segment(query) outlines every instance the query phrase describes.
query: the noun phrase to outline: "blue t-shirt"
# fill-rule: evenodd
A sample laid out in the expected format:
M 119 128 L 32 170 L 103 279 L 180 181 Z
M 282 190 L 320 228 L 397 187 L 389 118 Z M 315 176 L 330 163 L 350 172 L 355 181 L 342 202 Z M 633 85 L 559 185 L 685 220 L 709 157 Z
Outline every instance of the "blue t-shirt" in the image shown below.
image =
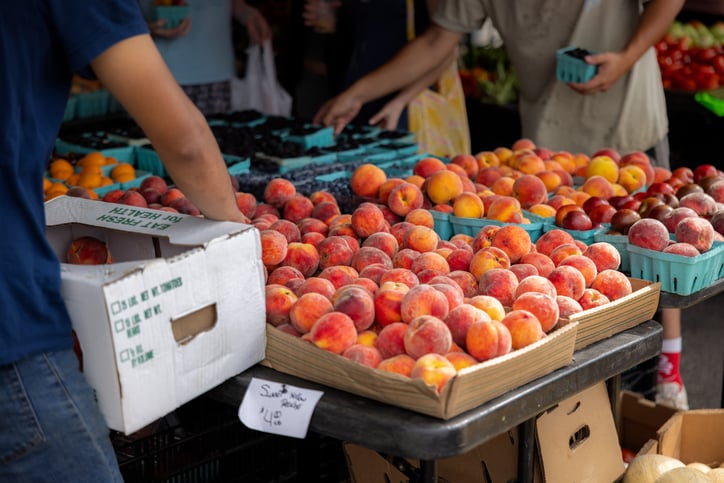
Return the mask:
M 20 2 L 4 2 L 0 23 L 0 179 L 0 216 L 2 232 L 0 239 L 0 365 L 10 363 L 37 352 L 71 348 L 71 325 L 60 291 L 60 263 L 46 240 L 42 180 L 62 119 L 73 73 L 87 69 L 90 61 L 119 41 L 148 31 L 136 1 L 124 0 L 27 0 Z
M 232 36 L 232 8 L 230 0 L 187 0 L 191 25 L 189 32 L 185 35 L 171 39 L 153 38 L 167 65 L 180 85 L 186 86 L 230 81 L 234 75 L 234 54 Z M 157 19 L 152 0 L 140 0 L 144 16 L 149 21 Z

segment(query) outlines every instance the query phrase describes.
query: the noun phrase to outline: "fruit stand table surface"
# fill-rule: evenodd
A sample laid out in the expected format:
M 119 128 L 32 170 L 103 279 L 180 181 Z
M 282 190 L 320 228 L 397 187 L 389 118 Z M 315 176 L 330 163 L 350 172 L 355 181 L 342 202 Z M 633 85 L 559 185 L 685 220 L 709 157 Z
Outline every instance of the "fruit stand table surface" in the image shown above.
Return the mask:
M 207 397 L 238 407 L 252 378 L 263 379 L 323 391 L 323 395 L 314 411 L 309 428 L 313 432 L 366 447 L 384 454 L 421 460 L 420 473 L 413 481 L 437 481 L 436 459 L 463 454 L 505 431 L 518 426 L 520 431 L 519 482 L 532 481 L 532 465 L 535 454 L 534 433 L 535 417 L 559 402 L 601 381 L 608 381 L 611 394 L 619 395 L 621 373 L 659 354 L 662 341 L 662 327 L 657 321 L 647 321 L 637 326 L 590 345 L 574 353 L 572 363 L 448 420 L 438 419 L 294 377 L 257 364 L 207 393 Z M 618 414 L 618 397 L 612 397 L 612 403 L 615 419 Z
M 681 295 L 669 292 L 660 291 L 659 308 L 675 308 L 686 309 L 717 295 L 724 291 L 724 278 L 718 280 L 711 285 L 688 295 Z

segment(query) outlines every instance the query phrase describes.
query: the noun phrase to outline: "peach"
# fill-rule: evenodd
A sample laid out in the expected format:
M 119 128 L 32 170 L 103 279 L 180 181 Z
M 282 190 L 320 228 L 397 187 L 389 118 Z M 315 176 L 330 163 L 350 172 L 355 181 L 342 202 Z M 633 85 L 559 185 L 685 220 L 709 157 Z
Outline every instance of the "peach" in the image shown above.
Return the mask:
M 328 201 L 322 201 L 315 205 L 311 213 L 311 217 L 318 219 L 328 225 L 332 219 L 336 216 L 341 214 L 340 208 L 337 203 L 333 203 Z
M 482 151 L 475 154 L 474 156 L 478 165 L 478 171 L 479 171 L 492 166 L 500 166 L 500 161 L 497 155 L 492 151 Z
M 272 223 L 269 227 L 270 230 L 275 230 L 283 234 L 287 239 L 288 243 L 297 242 L 301 242 L 301 232 L 299 228 L 295 223 L 288 220 L 283 219 L 279 219 Z
M 468 177 L 474 178 L 480 168 L 476 157 L 470 154 L 465 153 L 461 153 L 452 157 L 449 163 L 461 166 L 464 170 Z
M 619 174 L 618 184 L 622 186 L 626 191 L 628 193 L 632 193 L 640 189 L 645 187 L 647 179 L 646 174 L 642 168 L 633 164 L 620 167 Z
M 357 167 L 352 174 L 350 180 L 350 185 L 352 190 L 356 195 L 364 197 L 374 198 L 378 198 L 379 189 L 387 179 L 387 175 L 382 169 L 375 165 L 370 163 L 365 163 Z
M 530 153 L 532 154 L 524 154 L 516 158 L 515 166 L 512 166 L 522 173 L 529 175 L 535 175 L 535 174 L 545 170 L 545 164 L 543 160 L 538 155 Z
M 464 303 L 452 309 L 443 320 L 450 330 L 453 342 L 464 348 L 466 347 L 466 338 L 469 327 L 475 322 L 491 320 L 490 316 L 484 311 L 470 304 Z
M 183 192 L 179 189 L 174 187 L 169 189 L 164 193 L 163 193 L 160 199 L 160 203 L 165 206 L 169 206 L 171 202 L 175 200 L 175 199 L 184 198 L 185 196 Z
M 286 256 L 288 247 L 288 242 L 285 236 L 281 233 L 275 230 L 268 229 L 260 231 L 260 238 L 262 250 L 262 261 L 265 266 L 270 267 L 275 266 L 283 262 Z
M 390 358 L 401 354 L 405 354 L 404 339 L 408 326 L 406 323 L 400 322 L 394 322 L 383 327 L 379 332 L 374 342 L 374 346 L 377 348 L 384 359 Z
M 278 209 L 282 209 L 286 201 L 290 199 L 297 194 L 296 188 L 292 182 L 284 178 L 274 178 L 267 183 L 263 192 L 263 198 L 264 202 L 273 206 Z
M 526 310 L 513 310 L 508 312 L 501 322 L 510 331 L 511 339 L 511 345 L 513 350 L 520 349 L 538 341 L 545 335 L 540 323 L 534 314 Z
M 365 238 L 373 234 L 383 230 L 384 224 L 384 216 L 380 208 L 375 204 L 368 202 L 363 202 L 353 211 L 351 219 L 351 225 L 356 235 L 361 238 Z
M 304 283 L 305 279 L 299 279 L 295 278 L 288 281 L 287 280 L 286 287 L 288 288 L 294 292 L 296 294 L 298 289 L 300 288 L 303 283 Z
M 274 284 L 270 284 L 265 287 L 266 317 L 266 321 L 272 325 L 277 326 L 290 323 L 289 313 L 292 305 L 297 301 L 298 297 L 293 291 L 284 285 Z
M 501 301 L 494 297 L 489 295 L 476 295 L 467 299 L 466 303 L 474 306 L 486 312 L 490 317 L 493 320 L 501 321 L 505 314 L 505 309 Z
M 411 288 L 404 284 L 399 282 L 387 282 L 380 285 L 374 296 L 375 316 L 377 324 L 383 327 L 393 323 L 403 321 L 402 313 L 402 301 Z
M 365 345 L 359 343 L 355 343 L 344 350 L 341 355 L 345 358 L 369 367 L 374 368 L 378 366 L 382 359 L 380 352 L 373 346 Z
M 513 310 L 524 310 L 533 314 L 539 320 L 542 331 L 547 333 L 555 327 L 558 321 L 559 315 L 559 308 L 555 296 L 552 297 L 543 293 L 535 292 L 528 292 L 523 294 L 515 300 L 512 306 Z
M 147 177 L 142 180 L 139 186 L 139 190 L 142 192 L 146 189 L 153 189 L 162 195 L 168 190 L 168 186 L 166 182 L 163 177 L 156 175 L 152 175 Z
M 448 301 L 448 311 L 464 303 L 464 294 L 461 288 L 455 282 L 451 280 L 451 283 L 435 283 L 434 279 L 427 283 L 428 284 L 445 295 Z
M 599 291 L 590 287 L 585 289 L 583 294 L 579 300 L 578 298 L 578 302 L 584 311 L 586 310 L 604 305 L 610 302 L 607 296 L 603 294 Z
M 437 172 L 445 169 L 445 163 L 441 160 L 434 157 L 430 156 L 420 159 L 413 167 L 413 174 L 426 178 Z
M 676 226 L 679 222 L 685 218 L 690 217 L 697 217 L 699 216 L 692 208 L 678 206 L 671 211 L 662 221 L 666 227 L 669 233 L 675 233 Z
M 312 326 L 309 332 L 308 340 L 320 348 L 336 354 L 341 354 L 348 348 L 356 343 L 357 333 L 352 319 L 344 313 L 332 311 L 321 315 Z
M 431 353 L 422 356 L 416 360 L 411 371 L 410 377 L 414 379 L 420 379 L 429 385 L 435 387 L 436 391 L 440 392 L 450 379 L 455 376 L 457 371 L 455 367 L 443 354 Z
M 101 199 L 102 201 L 107 202 L 114 203 L 118 203 L 118 201 L 123 195 L 126 191 L 119 189 L 114 189 L 105 193 Z
M 201 213 L 199 209 L 190 199 L 186 198 L 181 198 L 171 201 L 168 206 L 168 207 L 176 210 L 177 212 L 193 216 L 199 216 Z M 133 206 L 144 206 L 133 201 Z M 127 195 L 133 192 L 127 191 L 126 195 Z M 122 203 L 124 198 L 121 198 L 120 202 Z
M 713 245 L 715 231 L 711 222 L 705 218 L 695 217 L 690 217 L 682 220 L 677 224 L 674 232 L 676 241 L 680 243 L 689 243 L 701 253 L 708 251 Z
M 477 280 L 472 273 L 466 270 L 452 270 L 447 276 L 455 282 L 460 287 L 463 292 L 464 297 L 472 297 L 477 294 L 478 286 Z
M 299 279 L 304 280 L 305 278 L 304 274 L 296 268 L 291 266 L 279 266 L 270 272 L 267 279 L 267 284 L 277 284 L 287 286 L 290 280 Z
M 287 253 L 282 263 L 287 266 L 291 266 L 298 269 L 305 277 L 309 277 L 316 273 L 319 265 L 319 255 L 317 250 L 312 244 L 298 242 L 288 243 Z
M 571 173 L 575 170 L 575 161 L 574 157 L 570 152 L 564 151 L 555 152 L 551 155 L 551 159 L 559 163 L 559 164 L 566 172 Z
M 432 202 L 436 204 L 443 203 L 447 203 L 451 201 L 463 191 L 463 184 L 459 175 L 449 170 L 444 169 L 432 174 L 427 178 L 424 185 L 425 193 Z
M 322 295 L 331 300 L 337 289 L 331 281 L 327 279 L 319 277 L 308 277 L 296 288 L 295 293 L 298 297 L 306 293 L 314 292 Z
M 464 233 L 459 233 L 452 236 L 449 241 L 453 244 L 459 248 L 470 248 L 472 251 L 472 246 L 473 238 L 472 236 Z
M 335 292 L 333 300 L 333 307 L 335 311 L 344 313 L 351 318 L 357 331 L 361 332 L 371 327 L 375 320 L 375 305 L 373 295 L 366 289 L 357 285 L 349 285 L 341 287 Z
M 318 275 L 321 278 L 327 279 L 334 285 L 336 289 L 353 282 L 360 276 L 355 269 L 348 265 L 333 265 L 322 269 Z
M 417 359 L 429 353 L 444 354 L 449 352 L 452 346 L 452 335 L 447 325 L 439 318 L 433 315 L 420 315 L 411 320 L 404 335 L 403 341 L 406 353 L 415 359 Z
M 504 176 L 501 168 L 497 166 L 491 166 L 480 169 L 475 178 L 476 182 L 488 187 L 492 187 L 495 182 L 500 178 Z
M 559 187 L 563 184 L 564 175 L 567 183 L 568 178 L 566 173 L 560 169 L 555 170 L 551 169 L 546 170 L 538 173 L 536 175 L 543 183 L 546 189 L 547 193 L 552 193 Z M 547 201 L 547 197 L 542 201 Z
M 302 236 L 308 233 L 318 233 L 327 236 L 329 228 L 327 224 L 320 220 L 316 218 L 312 217 L 307 217 L 297 222 L 299 229 Z
M 387 204 L 388 199 L 389 195 L 393 188 L 405 182 L 405 180 L 398 177 L 389 178 L 379 187 L 378 192 L 378 198 L 379 202 L 383 204 Z
M 446 163 L 445 169 L 454 173 L 458 175 L 463 183 L 466 178 L 469 179 L 469 177 L 467 173 L 463 167 L 457 164 L 451 163 L 447 164 Z
M 417 251 L 409 248 L 401 248 L 397 253 L 393 259 L 393 266 L 396 268 L 403 268 L 410 269 L 414 261 L 421 253 Z
M 519 281 L 529 276 L 534 275 L 539 275 L 538 270 L 533 264 L 518 263 L 510 266 L 509 270 L 513 272 L 516 276 Z
M 392 212 L 399 216 L 405 216 L 413 210 L 423 207 L 424 196 L 420 188 L 410 182 L 403 182 L 393 188 L 390 192 L 387 198 L 386 203 Z
M 532 265 L 537 269 L 537 274 L 546 277 L 555 267 L 555 265 L 548 255 L 534 251 L 523 255 L 519 261 L 519 264 L 525 264 Z
M 117 201 L 117 203 L 131 206 L 147 208 L 148 204 L 146 200 L 140 192 L 131 190 L 127 190 Z M 177 201 L 175 200 L 171 202 L 167 205 L 172 207 L 178 210 L 177 206 L 172 206 L 172 202 L 173 203 Z M 182 200 L 186 200 L 185 196 L 184 198 L 179 198 Z M 185 213 L 188 214 L 193 214 L 191 213 Z M 184 205 L 185 207 L 189 205 Z M 188 200 L 190 204 L 190 200 Z
M 379 284 L 381 285 L 388 281 L 402 283 L 411 288 L 412 287 L 419 284 L 419 280 L 415 274 L 411 270 L 404 268 L 392 268 L 383 273 L 380 279 Z
M 511 306 L 515 298 L 515 293 L 519 284 L 518 280 L 514 273 L 506 268 L 493 268 L 483 273 L 478 282 L 478 295 L 486 295 L 494 297 L 498 300 L 505 306 Z
M 595 176 L 600 176 L 607 180 L 610 183 L 614 183 L 618 180 L 619 174 L 619 167 L 617 162 L 609 156 L 603 155 L 592 157 L 586 167 L 585 176 L 587 179 Z
M 323 202 L 329 202 L 337 205 L 337 200 L 333 194 L 328 191 L 324 190 L 313 191 L 309 196 L 310 200 L 312 201 L 315 206 Z
M 394 258 L 399 248 L 398 241 L 393 234 L 385 232 L 378 232 L 370 235 L 362 242 L 361 247 L 367 247 L 369 246 L 378 248 L 385 253 L 392 259 Z
M 320 294 L 311 292 L 300 296 L 292 305 L 289 312 L 290 324 L 303 335 L 310 331 L 315 322 L 323 315 L 333 311 L 333 306 L 331 300 Z M 353 328 L 355 326 L 350 319 Z
M 278 326 L 275 328 L 283 332 L 293 336 L 296 337 L 300 337 L 303 335 L 297 331 L 291 324 L 287 323 Z
M 404 295 L 401 302 L 400 313 L 403 321 L 409 323 L 418 316 L 426 315 L 430 315 L 441 318 L 445 317 L 449 310 L 449 303 L 447 297 L 440 291 L 429 285 L 421 284 L 409 289 Z
M 596 265 L 591 259 L 583 255 L 572 255 L 563 259 L 558 265 L 558 267 L 566 266 L 570 266 L 578 270 L 584 278 L 584 283 L 586 287 L 589 287 L 592 282 L 595 278 L 598 272 Z M 580 297 L 575 297 L 573 298 L 577 299 Z
M 405 236 L 408 230 L 416 225 L 408 221 L 400 221 L 390 226 L 389 232 L 395 237 L 398 242 L 398 246 L 400 247 L 404 246 L 404 242 Z
M 497 157 L 500 161 L 501 165 L 506 163 L 512 155 L 513 151 L 509 148 L 500 146 L 494 149 L 493 152 Z
M 484 214 L 484 205 L 482 199 L 477 194 L 468 192 L 462 192 L 452 200 L 453 215 L 460 217 L 473 218 L 482 218 Z
M 463 369 L 474 365 L 478 363 L 476 359 L 467 353 L 459 351 L 452 351 L 446 354 L 445 353 L 445 358 L 452 363 L 455 368 L 458 372 Z
M 510 259 L 505 251 L 499 248 L 490 246 L 490 247 L 482 248 L 476 252 L 474 254 L 470 262 L 470 271 L 479 281 L 483 274 L 492 269 L 501 268 L 506 269 L 511 266 Z
M 619 164 L 620 168 L 632 165 L 640 168 L 645 174 L 644 185 L 651 185 L 655 180 L 655 171 L 648 156 L 644 152 L 638 151 L 632 151 L 634 152 L 627 153 L 620 159 Z
M 595 176 L 588 177 L 580 188 L 580 190 L 592 196 L 598 196 L 602 198 L 607 199 L 614 195 L 614 190 L 612 182 L 600 175 L 593 175 Z
M 521 227 L 516 225 L 505 225 L 498 230 L 494 235 L 492 241 L 492 246 L 501 249 L 507 254 L 511 264 L 517 263 L 522 256 L 530 252 L 532 244 L 529 233 Z
M 554 217 L 554 222 L 557 227 L 563 227 L 563 221 L 567 215 L 571 212 L 577 212 L 585 215 L 585 211 L 582 207 L 575 204 L 567 204 L 563 205 L 556 209 L 556 213 Z
M 445 275 L 447 274 L 438 270 L 432 269 L 424 269 L 416 273 L 421 284 L 429 284 L 430 280 L 431 280 L 439 276 Z
M 255 212 L 255 218 L 265 215 L 272 215 L 278 219 L 280 215 L 280 213 L 278 209 L 272 205 L 267 203 L 262 203 L 257 205 L 257 209 Z M 170 192 L 176 188 L 169 188 L 169 192 Z
M 506 223 L 520 223 L 523 221 L 521 204 L 518 200 L 510 196 L 501 196 L 494 200 L 486 210 L 486 218 Z
M 369 291 L 373 294 L 376 293 L 379 288 L 379 284 L 372 280 L 368 278 L 359 277 L 350 284 L 361 286 Z
M 512 197 L 514 180 L 512 177 L 506 176 L 501 176 L 493 182 L 490 188 L 492 192 L 500 196 Z
M 525 293 L 532 292 L 542 293 L 548 295 L 553 298 L 557 295 L 555 286 L 548 278 L 537 275 L 533 275 L 525 278 L 517 284 L 514 294 L 514 299 L 517 299 Z
M 522 208 L 528 208 L 536 204 L 541 203 L 547 200 L 548 190 L 542 179 L 535 175 L 531 174 L 524 174 L 515 180 L 512 187 L 512 196 L 519 201 Z
M 611 301 L 613 301 L 632 293 L 632 286 L 627 276 L 621 272 L 607 268 L 606 270 L 600 271 L 592 283 L 590 288 L 597 290 Z
M 568 318 L 572 315 L 583 311 L 583 309 L 577 300 L 567 296 L 561 295 L 556 296 L 556 302 L 559 308 L 559 318 Z
M 558 208 L 565 205 L 576 205 L 575 201 L 569 196 L 572 194 L 561 194 L 559 188 L 558 192 L 560 193 L 552 196 L 548 199 L 547 204 L 553 208 L 557 212 Z
M 401 246 L 403 248 L 409 248 L 421 252 L 428 252 L 436 249 L 439 241 L 439 235 L 434 230 L 424 226 L 414 225 L 405 232 L 403 242 Z
M 359 274 L 359 278 L 366 278 L 374 281 L 379 287 L 382 276 L 391 269 L 384 264 L 380 263 L 372 263 L 365 266 L 360 270 Z
M 580 246 L 575 242 L 578 240 L 574 240 L 574 241 L 570 243 L 566 243 L 557 247 L 551 252 L 549 256 L 555 265 L 558 266 L 566 258 L 571 256 L 582 255 L 583 251 Z
M 282 214 L 283 218 L 296 223 L 307 217 L 311 217 L 314 207 L 313 203 L 307 197 L 297 193 L 285 202 L 282 208 Z
M 414 225 L 418 225 L 425 226 L 429 228 L 434 228 L 434 219 L 432 215 L 429 210 L 421 208 L 417 208 L 410 211 L 405 217 L 404 221 L 405 221 Z
M 484 226 L 478 230 L 473 239 L 471 245 L 474 253 L 481 249 L 492 246 L 492 240 L 495 234 L 502 226 L 490 224 Z
M 393 268 L 392 260 L 387 254 L 378 248 L 369 246 L 365 247 L 361 247 L 354 253 L 350 265 L 359 273 L 367 266 L 373 264 L 379 264 L 383 265 L 389 269 Z
M 404 376 L 411 377 L 412 369 L 416 361 L 406 354 L 400 354 L 395 356 L 382 360 L 377 367 L 378 370 L 400 374 Z
M 607 269 L 618 270 L 621 263 L 621 257 L 619 251 L 611 244 L 607 242 L 595 242 L 587 246 L 582 255 L 592 260 L 596 266 L 597 271 L 600 272 Z
M 378 336 L 378 334 L 375 330 L 369 329 L 361 332 L 358 332 L 357 341 L 358 344 L 375 347 L 375 343 Z
M 662 250 L 662 253 L 668 253 L 682 256 L 693 257 L 700 255 L 699 250 L 689 243 L 683 242 L 676 242 L 669 245 Z
M 474 255 L 471 249 L 455 248 L 457 249 L 452 250 L 446 259 L 450 270 L 452 271 L 461 270 L 467 271 L 470 267 L 470 263 Z
M 73 239 L 66 252 L 66 262 L 70 264 L 87 265 L 96 265 L 113 263 L 112 256 L 108 246 L 105 242 L 92 236 L 83 236 Z
M 450 268 L 446 259 L 437 252 L 432 251 L 422 253 L 413 261 L 410 270 L 417 275 L 424 270 L 434 270 L 439 273 L 445 274 L 450 272 Z
M 660 221 L 652 218 L 642 218 L 631 225 L 628 231 L 628 242 L 633 245 L 639 247 L 659 251 L 663 250 L 669 243 L 670 239 L 668 230 L 664 224 Z
M 317 248 L 318 244 L 326 238 L 323 234 L 316 232 L 310 232 L 302 235 L 301 242 L 303 243 L 310 244 Z

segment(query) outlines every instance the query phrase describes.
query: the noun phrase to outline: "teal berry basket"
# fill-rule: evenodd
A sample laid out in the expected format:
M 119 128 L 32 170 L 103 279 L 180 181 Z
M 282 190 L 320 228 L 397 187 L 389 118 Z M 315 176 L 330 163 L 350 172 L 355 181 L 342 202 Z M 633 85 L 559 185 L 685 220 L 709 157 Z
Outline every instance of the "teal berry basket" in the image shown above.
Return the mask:
M 475 237 L 482 228 L 488 225 L 502 226 L 511 225 L 516 225 L 524 229 L 530 237 L 532 243 L 536 242 L 543 232 L 543 227 L 542 223 L 507 223 L 485 218 L 472 218 L 460 217 L 453 215 L 449 215 L 450 222 L 453 230 L 453 234 L 464 234 L 470 236 Z
M 179 5 L 175 6 L 156 6 L 156 16 L 157 20 L 165 20 L 165 28 L 170 29 L 177 28 L 183 19 L 189 16 L 189 5 Z
M 696 257 L 689 257 L 646 249 L 629 244 L 628 248 L 632 277 L 661 283 L 661 291 L 682 295 L 689 295 L 709 286 L 724 276 L 724 242 L 714 242 L 712 248 L 706 252 Z
M 586 63 L 582 56 L 593 53 L 577 47 L 569 46 L 557 50 L 556 55 L 556 73 L 557 79 L 564 82 L 583 83 L 587 82 L 595 76 L 597 72 L 597 66 Z
M 450 214 L 448 213 L 434 210 L 430 210 L 434 223 L 434 229 L 442 241 L 443 240 L 448 241 L 453 235 L 453 228 L 450 219 Z

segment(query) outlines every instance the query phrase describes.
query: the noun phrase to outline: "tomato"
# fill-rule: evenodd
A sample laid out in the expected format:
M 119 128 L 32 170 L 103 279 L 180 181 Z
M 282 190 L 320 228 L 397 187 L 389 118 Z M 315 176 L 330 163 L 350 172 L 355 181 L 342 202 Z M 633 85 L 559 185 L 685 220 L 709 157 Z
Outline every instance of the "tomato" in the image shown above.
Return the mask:
M 724 54 L 720 54 L 713 59 L 712 58 L 711 64 L 715 70 L 718 75 L 723 76 L 724 76 Z

